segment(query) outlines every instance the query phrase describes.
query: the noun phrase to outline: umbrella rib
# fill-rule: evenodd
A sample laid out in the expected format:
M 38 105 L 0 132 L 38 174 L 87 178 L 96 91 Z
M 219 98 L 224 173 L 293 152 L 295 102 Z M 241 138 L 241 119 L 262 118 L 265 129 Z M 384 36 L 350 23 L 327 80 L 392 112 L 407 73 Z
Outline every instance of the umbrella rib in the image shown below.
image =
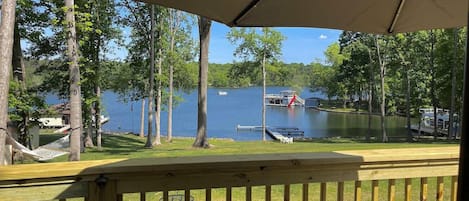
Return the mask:
M 403 8 L 406 1 L 407 0 L 401 0 L 399 4 L 399 6 L 397 10 L 396 11 L 391 24 L 388 30 L 388 33 L 393 33 L 394 31 L 394 29 L 398 19 L 399 19 L 400 15 L 401 12 Z
M 261 0 L 254 0 L 249 3 L 251 4 L 247 4 L 249 5 L 243 9 L 238 15 L 230 24 L 230 26 L 239 26 L 238 23 L 238 21 L 242 18 L 257 5 L 260 1 Z

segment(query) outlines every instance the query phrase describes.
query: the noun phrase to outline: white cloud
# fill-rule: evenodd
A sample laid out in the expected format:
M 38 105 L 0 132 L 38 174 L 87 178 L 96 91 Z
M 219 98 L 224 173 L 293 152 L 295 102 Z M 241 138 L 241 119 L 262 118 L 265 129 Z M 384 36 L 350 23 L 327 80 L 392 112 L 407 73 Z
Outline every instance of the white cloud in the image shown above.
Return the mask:
M 319 37 L 319 39 L 324 40 L 328 38 L 327 35 L 321 34 Z

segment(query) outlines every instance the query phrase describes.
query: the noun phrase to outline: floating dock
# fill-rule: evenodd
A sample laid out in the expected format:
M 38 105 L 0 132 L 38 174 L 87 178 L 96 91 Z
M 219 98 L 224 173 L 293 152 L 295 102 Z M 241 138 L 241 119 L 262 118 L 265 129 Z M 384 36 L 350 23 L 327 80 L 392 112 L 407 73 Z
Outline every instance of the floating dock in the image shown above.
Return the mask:
M 245 126 L 237 125 L 236 128 L 237 131 L 262 131 L 262 126 Z
M 285 90 L 283 91 L 282 91 L 278 94 L 266 94 L 265 97 L 265 104 L 269 106 L 279 106 L 283 107 L 300 106 L 304 106 L 305 104 L 305 100 L 301 98 L 297 95 L 295 91 L 289 90 Z
M 304 131 L 300 130 L 299 128 L 293 127 L 272 127 L 266 126 L 265 132 L 273 139 L 286 143 L 292 143 L 294 138 L 303 138 L 304 136 Z M 245 126 L 237 125 L 236 129 L 238 130 L 236 131 L 254 131 L 258 132 L 262 131 L 262 126 Z

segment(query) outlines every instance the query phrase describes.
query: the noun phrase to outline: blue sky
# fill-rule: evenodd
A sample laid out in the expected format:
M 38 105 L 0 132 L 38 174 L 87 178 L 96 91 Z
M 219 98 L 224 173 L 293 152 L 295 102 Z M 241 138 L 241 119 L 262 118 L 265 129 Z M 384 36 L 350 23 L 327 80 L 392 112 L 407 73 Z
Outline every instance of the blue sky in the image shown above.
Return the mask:
M 337 30 L 313 28 L 274 28 L 281 32 L 286 38 L 282 45 L 282 53 L 281 60 L 286 63 L 303 63 L 308 64 L 319 59 L 321 62 L 324 58 L 324 52 L 331 43 L 338 41 L 341 31 Z M 231 62 L 235 59 L 233 55 L 235 47 L 227 40 L 226 36 L 230 29 L 229 27 L 219 23 L 214 22 L 212 25 L 210 46 L 209 51 L 209 62 L 214 63 L 227 63 Z
M 274 28 L 281 32 L 287 39 L 283 41 L 282 48 L 282 55 L 280 60 L 286 63 L 301 63 L 308 64 L 314 61 L 324 62 L 324 52 L 330 44 L 338 41 L 339 36 L 342 31 L 338 30 L 314 28 Z M 230 31 L 230 27 L 213 21 L 211 29 L 211 35 L 209 51 L 209 63 L 231 63 L 236 59 L 233 55 L 235 47 L 230 43 L 226 37 L 227 33 Z M 121 60 L 125 59 L 127 52 L 123 47 L 114 50 L 114 53 L 109 54 L 110 57 L 116 59 Z M 194 40 L 198 40 L 197 26 L 194 26 L 192 35 L 194 36 Z M 124 30 L 124 35 L 128 35 L 129 29 Z

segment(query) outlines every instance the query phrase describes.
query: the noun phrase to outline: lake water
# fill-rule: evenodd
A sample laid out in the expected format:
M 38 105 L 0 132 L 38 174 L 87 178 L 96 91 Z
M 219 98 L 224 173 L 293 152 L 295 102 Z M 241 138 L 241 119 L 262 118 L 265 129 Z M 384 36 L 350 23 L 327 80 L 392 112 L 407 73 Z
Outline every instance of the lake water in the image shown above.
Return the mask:
M 260 132 L 236 132 L 236 125 L 249 125 L 260 126 L 262 121 L 262 87 L 250 87 L 249 88 L 227 89 L 208 88 L 208 137 L 231 138 L 237 140 L 258 140 L 262 139 Z M 339 136 L 346 137 L 365 136 L 368 128 L 368 115 L 331 113 L 300 107 L 287 108 L 283 107 L 267 106 L 266 121 L 267 126 L 286 127 L 297 127 L 305 132 L 305 137 L 335 137 Z M 141 102 L 121 102 L 116 94 L 108 91 L 103 94 L 104 115 L 110 116 L 110 121 L 103 126 L 104 131 L 128 132 L 139 133 Z M 197 123 L 197 89 L 189 93 L 178 93 L 184 100 L 173 109 L 173 136 L 187 136 L 192 137 L 196 135 Z M 386 117 L 387 134 L 391 136 L 405 136 L 406 132 L 405 125 L 405 117 Z M 379 115 L 372 118 L 372 130 L 373 136 L 381 136 Z M 167 113 L 163 110 L 161 121 L 161 131 L 164 136 L 167 132 Z M 318 97 L 324 97 L 322 93 L 316 92 L 312 93 L 305 89 L 301 94 L 301 98 Z M 277 93 L 288 88 L 282 87 L 267 87 L 267 93 Z M 59 102 L 56 98 L 48 96 L 47 102 L 51 104 Z M 227 91 L 227 95 L 223 96 L 218 95 L 219 90 Z

